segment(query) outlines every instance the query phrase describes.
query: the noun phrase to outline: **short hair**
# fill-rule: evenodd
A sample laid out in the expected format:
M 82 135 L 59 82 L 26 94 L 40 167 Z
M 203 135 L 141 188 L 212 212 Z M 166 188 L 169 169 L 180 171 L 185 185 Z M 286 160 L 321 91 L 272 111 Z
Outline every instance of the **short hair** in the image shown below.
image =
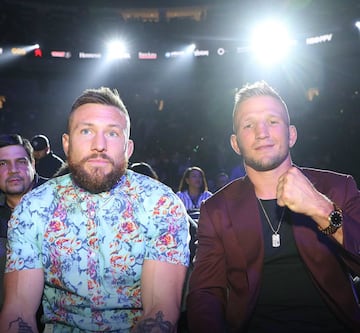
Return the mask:
M 154 179 L 159 180 L 159 178 L 156 172 L 148 163 L 144 162 L 138 162 L 131 164 L 130 169 L 136 172 L 141 174 L 146 175 Z
M 23 147 L 26 152 L 31 163 L 34 163 L 33 148 L 29 140 L 25 138 L 18 134 L 1 134 L 0 137 L 0 148 L 1 148 L 14 145 L 19 145 Z
M 271 96 L 277 100 L 283 105 L 287 115 L 288 123 L 290 120 L 287 106 L 285 102 L 278 92 L 266 82 L 262 80 L 263 81 L 258 81 L 251 84 L 246 84 L 236 92 L 235 97 L 235 101 L 233 111 L 233 129 L 234 133 L 236 132 L 235 125 L 235 119 L 237 111 L 241 103 L 253 97 L 264 96 Z
M 206 178 L 205 173 L 201 168 L 196 166 L 191 166 L 193 167 L 188 167 L 184 172 L 182 177 L 180 181 L 179 188 L 178 190 L 181 192 L 188 190 L 189 187 L 185 180 L 185 179 L 189 178 L 190 172 L 194 170 L 196 170 L 200 172 L 202 176 L 203 186 L 202 184 L 201 192 L 209 191 L 208 190 L 208 186 Z
M 85 104 L 93 103 L 98 104 L 107 105 L 116 107 L 122 112 L 129 118 L 128 112 L 117 90 L 118 89 L 111 89 L 107 87 L 102 87 L 94 89 L 88 89 L 84 90 L 82 94 L 78 97 L 76 99 L 73 103 L 69 114 L 67 126 L 68 132 L 70 129 L 70 122 L 73 114 L 76 109 Z

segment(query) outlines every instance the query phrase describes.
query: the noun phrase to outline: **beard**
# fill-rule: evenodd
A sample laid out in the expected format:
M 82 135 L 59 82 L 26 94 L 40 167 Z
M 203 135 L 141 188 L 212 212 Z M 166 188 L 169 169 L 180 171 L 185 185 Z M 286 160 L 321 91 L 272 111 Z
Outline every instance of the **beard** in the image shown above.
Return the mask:
M 239 141 L 237 141 L 239 147 L 242 153 L 243 160 L 245 165 L 259 172 L 263 172 L 272 170 L 276 168 L 282 164 L 285 161 L 289 154 L 289 150 L 285 149 L 278 154 L 271 157 L 267 157 L 266 159 L 262 159 L 260 158 L 256 159 L 250 156 L 249 155 Z
M 243 155 L 244 164 L 259 172 L 269 171 L 274 169 L 278 167 L 278 166 L 282 164 L 286 158 L 287 155 L 283 156 L 283 155 L 276 156 L 269 160 L 264 161 L 260 160 L 256 160 L 253 158 Z
M 29 183 L 24 180 L 24 178 L 21 178 L 21 184 L 20 184 L 16 186 L 11 186 L 6 184 L 6 185 L 2 192 L 5 195 L 22 195 L 30 191 L 32 187 L 34 184 L 34 180 L 30 182 Z
M 110 191 L 113 186 L 117 184 L 126 171 L 128 164 L 127 160 L 120 164 L 116 164 L 113 159 L 112 159 L 105 154 L 94 154 L 83 159 L 77 163 L 73 161 L 70 154 L 68 157 L 68 164 L 70 173 L 72 178 L 76 185 L 88 191 L 93 194 Z M 100 157 L 109 161 L 112 165 L 112 169 L 109 173 L 105 174 L 103 168 L 95 167 L 91 168 L 91 173 L 85 170 L 84 165 L 87 160 L 92 158 L 96 158 Z

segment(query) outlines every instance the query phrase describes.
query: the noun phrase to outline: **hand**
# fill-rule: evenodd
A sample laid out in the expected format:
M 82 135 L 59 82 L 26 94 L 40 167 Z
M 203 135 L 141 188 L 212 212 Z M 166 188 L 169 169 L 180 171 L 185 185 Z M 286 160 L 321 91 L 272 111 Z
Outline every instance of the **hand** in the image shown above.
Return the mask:
M 318 191 L 316 189 L 306 176 L 296 167 L 291 167 L 289 170 L 279 177 L 277 188 L 277 203 L 281 206 L 286 206 L 291 210 L 295 212 L 307 215 L 316 219 L 316 217 L 326 217 L 331 211 L 333 207 L 331 201 L 324 195 Z

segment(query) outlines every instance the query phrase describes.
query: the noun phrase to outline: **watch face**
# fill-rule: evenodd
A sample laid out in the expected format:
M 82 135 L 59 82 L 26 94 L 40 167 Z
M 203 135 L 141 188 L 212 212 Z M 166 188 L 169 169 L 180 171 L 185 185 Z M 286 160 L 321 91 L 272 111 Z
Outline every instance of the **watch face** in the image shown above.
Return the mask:
M 337 228 L 341 226 L 343 221 L 343 217 L 340 211 L 334 210 L 330 215 L 330 221 L 332 226 L 337 227 Z

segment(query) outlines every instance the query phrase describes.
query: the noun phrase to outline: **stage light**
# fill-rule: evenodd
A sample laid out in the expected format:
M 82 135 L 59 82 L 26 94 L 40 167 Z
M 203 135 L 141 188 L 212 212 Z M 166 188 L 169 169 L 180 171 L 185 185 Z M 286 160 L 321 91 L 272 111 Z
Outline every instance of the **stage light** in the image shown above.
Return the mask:
M 287 55 L 289 48 L 293 43 L 289 36 L 288 32 L 286 28 L 282 23 L 275 21 L 265 21 L 256 27 L 253 32 L 252 38 L 251 49 L 254 53 L 260 62 L 266 64 L 271 64 L 279 61 Z
M 110 59 L 119 59 L 130 58 L 130 54 L 127 52 L 126 45 L 123 41 L 119 40 L 115 40 L 110 42 L 107 44 L 107 57 Z
M 355 23 L 355 27 L 360 30 L 360 21 L 356 21 Z
M 186 47 L 185 52 L 188 53 L 193 53 L 196 48 L 196 45 L 193 43 Z

